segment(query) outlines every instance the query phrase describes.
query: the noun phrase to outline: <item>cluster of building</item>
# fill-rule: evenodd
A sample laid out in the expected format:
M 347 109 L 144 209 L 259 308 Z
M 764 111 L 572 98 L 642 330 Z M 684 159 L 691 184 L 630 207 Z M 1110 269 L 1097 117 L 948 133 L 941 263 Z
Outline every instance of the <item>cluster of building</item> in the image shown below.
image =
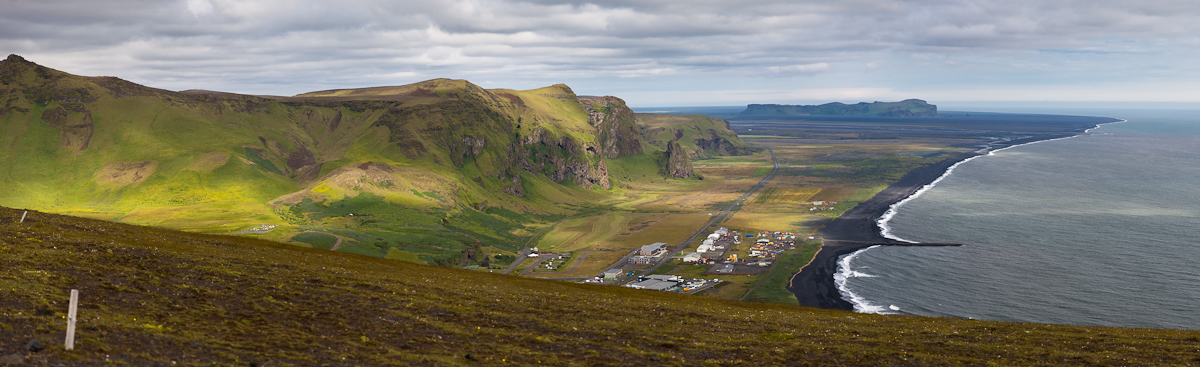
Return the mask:
M 722 227 L 716 230 L 706 238 L 694 253 L 686 254 L 683 259 L 683 263 L 696 264 L 705 264 L 712 263 L 721 258 L 728 248 L 741 243 L 741 236 L 739 232 L 730 230 Z
M 540 270 L 556 270 L 569 260 L 573 253 L 568 252 L 564 253 L 540 252 L 529 255 L 531 257 L 541 257 L 545 259 L 537 264 Z
M 754 258 L 774 258 L 784 251 L 795 248 L 795 235 L 790 232 L 776 232 L 760 232 L 757 236 L 755 243 L 751 247 L 747 257 Z
M 691 292 L 714 284 L 720 282 L 720 280 L 714 279 L 700 279 L 696 278 L 690 279 L 686 279 L 676 275 L 650 275 L 648 276 L 640 277 L 637 282 L 630 283 L 625 286 L 630 288 L 678 292 Z
M 817 211 L 824 210 L 831 211 L 836 210 L 836 205 L 839 203 L 835 201 L 812 201 L 811 203 L 812 207 L 809 208 L 809 211 Z

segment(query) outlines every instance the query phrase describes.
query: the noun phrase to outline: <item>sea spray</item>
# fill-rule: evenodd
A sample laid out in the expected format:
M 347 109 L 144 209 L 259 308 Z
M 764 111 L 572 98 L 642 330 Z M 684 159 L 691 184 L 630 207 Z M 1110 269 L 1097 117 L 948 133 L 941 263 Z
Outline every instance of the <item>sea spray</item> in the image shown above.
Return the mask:
M 854 312 L 882 314 L 886 313 L 887 308 L 882 306 L 871 305 L 868 301 L 850 290 L 847 285 L 848 278 L 863 277 L 874 277 L 876 276 L 853 270 L 851 266 L 851 261 L 864 251 L 879 247 L 879 245 L 876 245 L 841 256 L 838 261 L 838 270 L 834 275 L 834 281 L 837 288 L 843 299 L 848 301 L 854 306 Z

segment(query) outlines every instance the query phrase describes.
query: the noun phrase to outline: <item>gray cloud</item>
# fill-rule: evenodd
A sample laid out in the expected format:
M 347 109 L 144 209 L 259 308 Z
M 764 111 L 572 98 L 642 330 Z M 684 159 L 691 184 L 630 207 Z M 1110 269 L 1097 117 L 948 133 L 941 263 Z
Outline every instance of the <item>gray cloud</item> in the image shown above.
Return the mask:
M 686 0 L 565 2 L 557 1 L 448 0 L 444 1 L 182 0 L 170 2 L 145 0 L 37 1 L 0 1 L 0 52 L 21 54 L 38 63 L 85 75 L 115 75 L 153 86 L 178 89 L 205 88 L 248 93 L 294 94 L 314 89 L 406 83 L 440 76 L 492 81 L 500 86 L 563 82 L 610 88 L 620 83 L 646 83 L 661 88 L 688 78 L 708 78 L 731 89 L 764 82 L 762 78 L 802 77 L 825 88 L 842 88 L 818 76 L 840 76 L 843 83 L 904 85 L 906 76 L 886 76 L 888 70 L 914 75 L 945 73 L 946 65 L 985 72 L 1051 73 L 1069 60 L 1060 55 L 1081 52 L 1143 54 L 1158 61 L 1180 59 L 1161 67 L 1197 72 L 1183 61 L 1194 52 L 1178 52 L 1180 46 L 1200 44 L 1200 4 L 1186 1 L 1141 1 L 885 0 L 759 1 L 743 2 Z M 1081 61 L 1077 68 L 1100 68 L 1095 61 Z M 914 53 L 940 62 L 912 59 Z

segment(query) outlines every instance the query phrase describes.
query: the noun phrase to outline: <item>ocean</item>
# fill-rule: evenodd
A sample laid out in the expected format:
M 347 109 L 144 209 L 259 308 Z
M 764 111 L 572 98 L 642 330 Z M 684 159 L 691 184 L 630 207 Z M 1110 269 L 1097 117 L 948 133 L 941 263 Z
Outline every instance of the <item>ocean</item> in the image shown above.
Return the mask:
M 884 313 L 1023 322 L 1151 328 L 1200 329 L 1200 111 L 1106 110 L 1031 111 L 1113 117 L 1128 121 L 1104 125 L 1079 136 L 1012 147 L 961 163 L 933 186 L 898 205 L 882 221 L 886 236 L 917 242 L 963 243 L 963 247 L 875 247 L 840 258 L 837 281 L 844 297 L 852 301 L 859 312 Z

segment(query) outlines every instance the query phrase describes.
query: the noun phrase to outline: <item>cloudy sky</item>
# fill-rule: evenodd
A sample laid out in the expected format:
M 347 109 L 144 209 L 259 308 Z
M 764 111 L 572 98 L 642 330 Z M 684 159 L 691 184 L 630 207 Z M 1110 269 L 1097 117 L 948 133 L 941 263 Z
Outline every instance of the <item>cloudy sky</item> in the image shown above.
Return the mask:
M 529 89 L 564 82 L 580 94 L 621 96 L 634 106 L 676 106 L 875 101 L 921 98 L 936 103 L 971 101 L 1134 101 L 1200 102 L 1200 2 L 1189 0 L 820 0 L 816 1 L 604 0 L 590 2 L 479 0 L 378 1 L 261 0 L 104 0 L 22 1 L 0 0 L 0 51 L 74 74 L 116 76 L 146 85 L 173 90 L 206 89 L 249 94 L 291 95 L 316 90 L 405 84 L 438 77 L 466 79 L 486 88 Z

